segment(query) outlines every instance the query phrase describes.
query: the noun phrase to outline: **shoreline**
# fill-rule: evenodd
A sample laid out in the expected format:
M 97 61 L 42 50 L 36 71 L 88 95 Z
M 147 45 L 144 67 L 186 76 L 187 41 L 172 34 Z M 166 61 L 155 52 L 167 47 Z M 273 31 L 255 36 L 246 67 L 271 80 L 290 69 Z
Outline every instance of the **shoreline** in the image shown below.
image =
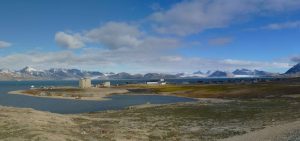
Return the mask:
M 35 95 L 24 93 L 22 92 L 25 90 L 16 90 L 14 91 L 10 91 L 6 94 L 19 95 L 21 95 L 35 97 L 45 98 L 58 99 L 74 100 L 81 100 L 92 101 L 96 101 L 111 100 L 108 98 L 103 98 L 105 97 L 107 96 L 102 97 L 99 97 L 99 99 L 93 98 L 89 98 L 83 97 L 85 98 L 78 99 L 71 97 L 54 96 L 41 96 Z M 106 95 L 108 96 L 110 95 Z
M 171 96 L 185 98 L 194 99 L 192 100 L 200 101 L 204 99 L 209 99 L 214 100 L 219 98 L 197 98 L 181 95 L 175 94 L 177 93 L 165 92 L 160 92 L 156 93 L 152 92 L 149 92 L 149 88 L 142 91 L 137 92 L 131 91 L 131 89 L 120 87 L 122 88 L 96 88 L 82 89 L 83 90 L 90 90 L 94 89 L 105 90 L 105 92 L 103 92 L 100 94 L 96 96 L 90 97 L 85 97 L 83 96 L 79 98 L 74 97 L 54 96 L 50 96 L 36 95 L 28 93 L 28 91 L 32 91 L 37 90 L 41 92 L 46 90 L 52 90 L 50 89 L 34 89 L 16 90 L 7 92 L 7 94 L 22 95 L 28 96 L 45 98 L 58 99 L 77 100 L 97 101 L 111 100 L 109 99 L 111 98 L 105 98 L 112 95 L 124 95 L 122 94 L 131 95 L 148 95 L 167 96 Z M 62 86 L 64 87 L 55 87 L 55 89 L 65 89 L 67 88 L 80 90 L 82 90 L 78 88 L 74 87 Z M 67 94 L 70 92 L 63 92 Z
M 53 92 L 53 90 L 51 89 L 38 89 L 20 90 L 10 91 L 6 94 L 23 95 L 28 96 L 45 98 L 58 99 L 77 100 L 97 101 L 111 100 L 109 99 L 111 98 L 105 98 L 111 95 L 118 94 L 125 94 L 129 92 L 127 89 L 123 89 L 103 88 L 98 88 L 80 89 L 72 87 L 56 87 L 55 90 L 59 90 L 57 93 L 57 91 Z M 40 93 L 51 92 L 55 94 L 50 96 L 48 96 L 40 95 L 41 94 Z M 63 93 L 68 96 L 55 95 L 58 93 Z M 76 90 L 75 92 L 64 90 L 67 89 L 74 89 Z M 39 93 L 39 95 L 34 94 L 30 93 L 34 91 Z M 72 96 L 75 94 L 77 94 L 77 96 Z M 90 95 L 85 95 L 88 94 Z
M 129 95 L 133 96 L 138 95 L 150 95 L 165 96 L 169 96 L 185 98 L 192 99 L 198 101 L 203 101 L 201 100 L 208 101 L 214 101 L 221 100 L 223 99 L 215 98 L 195 98 L 184 96 L 176 95 L 172 94 L 160 93 L 139 94 L 141 93 L 136 94 L 128 92 L 122 93 L 114 93 L 108 94 L 102 97 L 82 97 L 79 99 L 73 98 L 75 97 L 71 97 L 53 96 L 43 96 L 35 95 L 24 93 L 25 90 L 16 90 L 14 91 L 10 91 L 6 94 L 21 95 L 35 97 L 45 98 L 58 99 L 74 100 L 78 100 L 95 101 L 101 101 L 110 100 L 112 99 L 106 97 L 113 95 Z

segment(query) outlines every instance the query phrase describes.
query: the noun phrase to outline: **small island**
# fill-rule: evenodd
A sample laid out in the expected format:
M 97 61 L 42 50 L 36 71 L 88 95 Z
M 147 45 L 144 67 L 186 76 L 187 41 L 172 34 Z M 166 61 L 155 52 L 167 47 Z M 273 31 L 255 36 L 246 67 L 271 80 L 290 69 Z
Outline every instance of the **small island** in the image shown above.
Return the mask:
M 112 94 L 121 94 L 129 92 L 127 91 L 129 90 L 118 88 L 87 88 L 83 89 L 74 87 L 53 87 L 51 88 L 39 88 L 26 90 L 22 90 L 12 91 L 8 93 L 11 94 L 20 94 L 24 95 L 35 96 L 51 98 L 58 98 L 69 99 L 88 100 L 104 100 L 107 98 L 103 98 Z
M 92 86 L 91 84 L 91 80 L 87 78 L 84 78 L 79 80 L 79 87 L 49 87 L 33 88 L 26 90 L 22 90 L 12 91 L 8 93 L 11 94 L 18 94 L 25 95 L 42 97 L 53 98 L 71 99 L 84 100 L 106 100 L 105 96 L 106 97 L 113 94 L 122 94 L 130 92 L 127 89 L 123 88 L 111 87 L 109 83 L 107 83 L 107 82 L 102 85 Z

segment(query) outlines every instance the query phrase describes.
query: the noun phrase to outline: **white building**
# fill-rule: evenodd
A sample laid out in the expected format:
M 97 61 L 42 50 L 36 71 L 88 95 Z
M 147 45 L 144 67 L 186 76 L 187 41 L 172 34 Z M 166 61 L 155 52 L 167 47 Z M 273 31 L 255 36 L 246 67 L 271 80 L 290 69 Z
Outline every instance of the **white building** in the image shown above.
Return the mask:
M 83 78 L 79 80 L 79 87 L 82 88 L 90 88 L 92 86 L 91 83 L 91 79 L 87 78 Z
M 164 79 L 160 79 L 160 81 L 151 81 L 145 83 L 148 85 L 166 85 L 167 84 L 165 80 Z
M 109 82 L 104 82 L 103 86 L 106 87 L 110 87 L 111 85 L 112 84 L 108 81 Z
M 164 85 L 168 84 L 164 81 L 159 83 L 161 84 L 159 85 Z
M 147 85 L 158 85 L 160 83 L 156 82 L 146 82 Z

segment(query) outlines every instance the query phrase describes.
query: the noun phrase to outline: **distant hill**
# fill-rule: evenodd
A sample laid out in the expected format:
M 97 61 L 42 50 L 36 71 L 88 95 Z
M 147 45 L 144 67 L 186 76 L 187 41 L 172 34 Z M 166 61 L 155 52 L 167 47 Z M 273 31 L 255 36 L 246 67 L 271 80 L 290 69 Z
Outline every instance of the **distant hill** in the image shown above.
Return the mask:
M 279 75 L 275 73 L 272 73 L 260 70 L 256 70 L 256 69 L 252 71 L 253 70 L 245 69 L 238 69 L 232 72 L 235 76 L 236 77 L 269 77 Z
M 214 72 L 207 77 L 214 77 L 217 78 L 215 77 L 219 78 L 218 77 L 222 78 L 227 77 L 233 77 L 233 75 L 231 73 L 223 71 L 216 71 Z
M 253 71 L 252 71 L 248 69 L 237 69 L 231 73 L 235 74 L 233 75 L 254 75 Z
M 201 71 L 197 71 L 192 74 L 199 74 L 203 75 L 204 73 Z
M 285 74 L 290 75 L 294 75 L 292 74 L 296 75 L 294 74 L 300 74 L 300 63 L 297 64 L 288 70 Z

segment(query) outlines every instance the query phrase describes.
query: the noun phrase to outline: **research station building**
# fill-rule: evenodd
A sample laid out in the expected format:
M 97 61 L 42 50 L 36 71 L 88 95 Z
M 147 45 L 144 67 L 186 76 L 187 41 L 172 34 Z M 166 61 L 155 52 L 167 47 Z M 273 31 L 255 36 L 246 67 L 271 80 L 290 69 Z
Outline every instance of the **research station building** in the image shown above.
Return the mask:
M 111 83 L 109 82 L 104 82 L 103 85 L 105 87 L 110 87 L 111 85 Z
M 79 81 L 79 88 L 90 88 L 92 86 L 91 83 L 91 79 L 87 78 L 81 78 Z

